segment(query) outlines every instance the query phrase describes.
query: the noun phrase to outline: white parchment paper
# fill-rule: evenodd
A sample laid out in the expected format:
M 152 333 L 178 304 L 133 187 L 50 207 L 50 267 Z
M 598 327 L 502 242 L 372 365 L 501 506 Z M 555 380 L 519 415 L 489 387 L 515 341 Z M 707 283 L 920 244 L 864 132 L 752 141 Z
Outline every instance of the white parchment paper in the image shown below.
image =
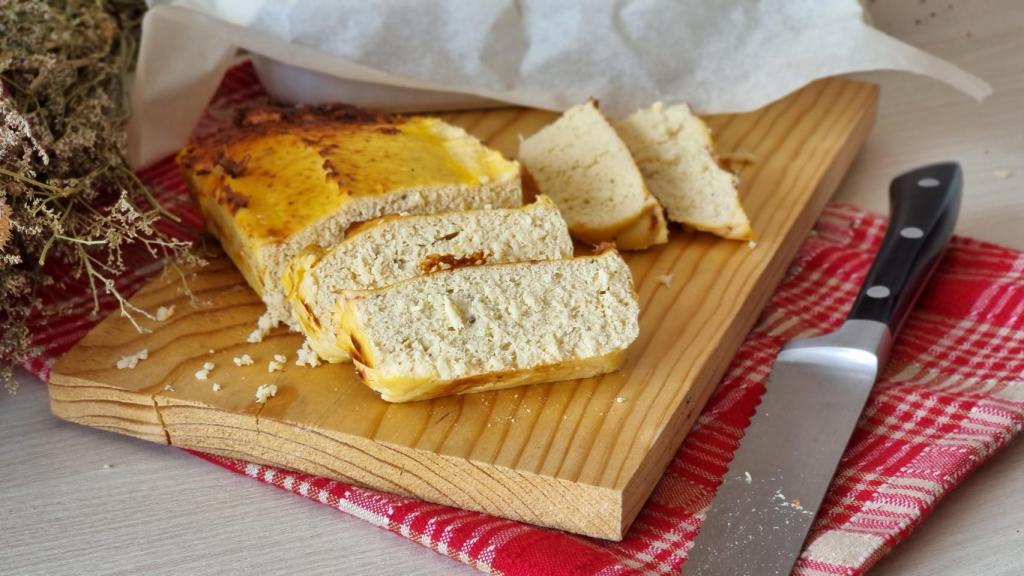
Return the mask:
M 155 161 L 181 147 L 240 48 L 264 57 L 259 68 L 273 95 L 292 100 L 333 100 L 392 109 L 448 108 L 497 101 L 561 111 L 590 97 L 598 97 L 605 112 L 618 117 L 655 101 L 686 101 L 703 113 L 738 112 L 759 108 L 820 77 L 856 71 L 894 69 L 931 76 L 979 100 L 991 93 L 988 84 L 952 65 L 870 27 L 857 0 L 636 0 L 630 1 L 576 0 L 151 0 L 152 7 L 145 17 L 139 65 L 133 89 L 134 116 L 129 129 L 129 160 L 138 167 Z M 297 73 L 296 68 L 313 71 L 313 75 Z

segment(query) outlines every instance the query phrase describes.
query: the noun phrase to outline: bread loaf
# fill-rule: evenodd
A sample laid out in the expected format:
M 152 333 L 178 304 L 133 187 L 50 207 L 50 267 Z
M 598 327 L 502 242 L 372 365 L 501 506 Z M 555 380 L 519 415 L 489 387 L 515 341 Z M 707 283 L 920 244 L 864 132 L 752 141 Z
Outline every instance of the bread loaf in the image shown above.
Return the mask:
M 255 291 L 263 297 L 273 322 L 290 320 L 290 310 L 280 283 L 286 264 L 309 244 L 331 246 L 340 241 L 351 224 L 395 213 L 423 213 L 491 207 L 514 207 L 523 203 L 519 166 L 486 147 L 463 130 L 435 118 L 387 116 L 341 105 L 291 108 L 259 107 L 243 111 L 233 126 L 189 144 L 178 154 L 178 163 L 208 225 Z
M 402 402 L 452 394 L 498 389 L 527 384 L 597 376 L 620 368 L 628 346 L 637 337 L 639 305 L 628 267 L 615 250 L 600 255 L 570 259 L 464 267 L 416 277 L 379 290 L 342 292 L 337 308 L 342 345 L 349 351 L 361 378 L 387 401 Z
M 284 288 L 311 348 L 322 358 L 331 362 L 348 361 L 348 353 L 339 347 L 336 326 L 332 320 L 339 293 L 344 290 L 364 290 L 384 287 L 415 276 L 457 267 L 515 261 L 560 259 L 572 257 L 573 246 L 565 223 L 553 202 L 545 196 L 540 196 L 533 204 L 514 209 L 475 210 L 400 217 L 388 216 L 354 227 L 344 240 L 327 251 L 313 245 L 291 263 L 284 278 Z

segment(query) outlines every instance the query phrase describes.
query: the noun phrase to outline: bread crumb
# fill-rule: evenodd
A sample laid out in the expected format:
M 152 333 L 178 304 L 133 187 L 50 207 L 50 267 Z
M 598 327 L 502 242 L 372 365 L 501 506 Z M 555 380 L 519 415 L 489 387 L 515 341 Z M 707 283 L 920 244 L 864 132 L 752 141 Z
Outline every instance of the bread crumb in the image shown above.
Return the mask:
M 747 471 L 745 471 L 744 474 L 744 481 L 747 485 L 752 483 L 752 478 L 751 474 Z
M 214 369 L 215 365 L 213 362 L 205 362 L 200 370 L 195 373 L 195 378 L 198 380 L 207 380 L 211 371 Z
M 116 363 L 116 367 L 119 369 L 134 369 L 140 361 L 148 358 L 148 349 L 144 348 L 133 354 L 124 356 L 122 356 Z
M 616 403 L 620 403 L 619 404 L 626 402 L 627 399 L 626 398 L 622 396 L 619 396 L 615 398 Z
M 211 348 L 211 349 L 208 350 L 208 354 L 214 354 L 215 352 L 215 350 Z
M 213 383 L 211 387 L 211 388 L 214 392 L 218 392 L 222 390 L 222 386 L 218 383 Z
M 748 241 L 748 247 L 749 249 L 753 249 L 757 247 L 757 242 L 753 240 L 749 240 L 751 241 Z
M 268 373 L 278 372 L 283 370 L 284 365 L 276 360 L 271 360 L 268 364 Z
M 1015 173 L 1011 170 L 996 170 L 992 173 L 996 176 L 1003 179 L 1008 179 Z
M 274 325 L 274 323 L 271 319 L 269 310 L 258 319 L 257 327 L 247 338 L 247 342 L 252 343 L 257 343 L 262 342 L 264 337 L 270 332 Z
M 170 384 L 166 384 L 164 388 L 164 391 L 174 392 L 175 390 L 175 388 Z
M 655 276 L 655 280 L 659 283 L 667 287 L 671 285 L 674 275 L 672 274 L 665 274 L 661 275 Z
M 167 320 L 172 317 L 175 311 L 175 304 L 170 306 L 161 306 L 156 310 L 155 315 L 156 320 L 162 322 Z
M 108 463 L 103 465 L 103 468 L 107 470 L 113 469 L 115 467 L 111 464 Z
M 275 354 L 273 357 L 274 360 L 282 364 L 287 362 L 287 358 L 285 355 L 281 354 Z
M 256 401 L 259 403 L 264 403 L 275 396 L 277 392 L 277 386 L 274 384 L 261 384 L 256 391 Z
M 253 360 L 249 354 L 244 354 L 240 357 L 233 358 L 233 361 L 236 366 L 250 366 L 254 364 Z
M 320 365 L 320 357 L 310 348 L 308 340 L 303 342 L 302 346 L 297 351 L 295 364 L 298 366 L 316 367 Z

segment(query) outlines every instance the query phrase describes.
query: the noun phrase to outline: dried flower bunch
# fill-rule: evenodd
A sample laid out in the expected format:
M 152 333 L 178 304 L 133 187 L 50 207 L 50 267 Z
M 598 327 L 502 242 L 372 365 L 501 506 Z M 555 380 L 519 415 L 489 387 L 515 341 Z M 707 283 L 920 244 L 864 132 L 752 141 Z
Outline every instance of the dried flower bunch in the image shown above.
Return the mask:
M 12 386 L 11 370 L 30 353 L 30 336 L 26 323 L 31 315 L 59 313 L 60 309 L 45 310 L 36 294 L 41 287 L 67 282 L 70 287 L 87 279 L 96 312 L 102 295 L 114 296 L 127 316 L 149 314 L 131 306 L 117 290 L 113 280 L 126 270 L 122 251 L 130 244 L 141 243 L 155 256 L 195 261 L 188 244 L 172 227 L 179 220 L 160 206 L 149 190 L 126 165 L 124 125 L 129 114 L 125 79 L 134 64 L 141 16 L 146 6 L 141 2 L 90 0 L 0 0 L 0 380 Z M 70 272 L 58 275 L 48 271 L 53 259 L 68 263 Z

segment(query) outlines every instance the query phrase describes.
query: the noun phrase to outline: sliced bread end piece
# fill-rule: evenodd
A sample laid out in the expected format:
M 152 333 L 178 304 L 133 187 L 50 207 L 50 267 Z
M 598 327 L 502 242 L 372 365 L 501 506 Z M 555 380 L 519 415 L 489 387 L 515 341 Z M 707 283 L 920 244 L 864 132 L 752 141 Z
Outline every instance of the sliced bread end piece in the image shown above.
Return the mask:
M 686 103 L 667 106 L 657 103 L 649 107 L 638 111 L 616 125 L 616 129 L 632 153 L 650 191 L 665 206 L 669 219 L 695 229 L 712 233 L 729 239 L 748 240 L 752 238 L 752 230 L 737 193 L 737 176 L 718 166 L 710 131 L 700 118 L 692 113 Z
M 650 229 L 653 214 L 660 209 L 645 187 L 641 174 L 622 139 L 591 100 L 565 112 L 559 119 L 523 141 L 520 146 L 519 159 L 523 162 L 540 192 L 551 197 L 562 212 L 574 237 L 591 244 L 615 240 L 621 249 L 637 249 L 663 242 L 667 234 L 663 228 Z M 624 235 L 624 243 L 619 242 L 619 235 Z
M 387 401 L 398 402 L 536 383 L 593 376 L 618 369 L 623 362 L 625 349 L 637 338 L 639 306 L 629 269 L 616 251 L 608 251 L 596 256 L 541 262 L 523 262 L 454 269 L 414 278 L 379 290 L 345 293 L 337 308 L 342 343 L 351 354 L 360 377 Z

